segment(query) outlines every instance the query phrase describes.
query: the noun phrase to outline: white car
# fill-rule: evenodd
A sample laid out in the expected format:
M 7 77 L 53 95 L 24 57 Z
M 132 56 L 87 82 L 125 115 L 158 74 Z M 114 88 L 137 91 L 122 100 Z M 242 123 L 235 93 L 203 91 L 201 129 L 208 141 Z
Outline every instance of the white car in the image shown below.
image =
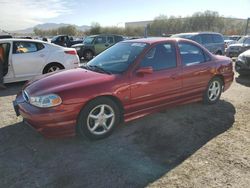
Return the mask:
M 71 48 L 67 48 L 45 42 L 37 40 L 23 39 L 0 39 L 0 47 L 3 46 L 4 56 L 4 83 L 8 83 L 13 82 L 29 80 L 33 77 L 39 75 L 55 71 L 62 69 L 70 69 L 79 67 L 80 63 L 79 58 L 75 49 Z

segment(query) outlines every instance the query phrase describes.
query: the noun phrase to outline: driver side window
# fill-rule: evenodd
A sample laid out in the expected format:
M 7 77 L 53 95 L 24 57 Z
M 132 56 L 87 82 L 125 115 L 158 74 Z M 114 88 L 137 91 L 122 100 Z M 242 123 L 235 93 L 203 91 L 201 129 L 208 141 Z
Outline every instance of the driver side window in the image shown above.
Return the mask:
M 142 67 L 147 67 L 151 66 L 155 72 L 156 71 L 172 68 L 173 68 L 177 66 L 176 59 L 176 51 L 174 45 L 169 43 L 164 43 L 166 44 L 159 44 L 152 48 L 151 49 L 145 56 L 140 65 Z

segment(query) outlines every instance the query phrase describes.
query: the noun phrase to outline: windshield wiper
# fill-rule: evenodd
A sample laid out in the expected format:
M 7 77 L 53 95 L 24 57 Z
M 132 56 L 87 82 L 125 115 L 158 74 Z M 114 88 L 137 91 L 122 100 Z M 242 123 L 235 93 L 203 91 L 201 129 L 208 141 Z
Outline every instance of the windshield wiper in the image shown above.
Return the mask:
M 109 74 L 113 74 L 111 72 L 106 70 L 99 66 L 95 65 L 88 65 L 88 68 L 90 68 L 90 70 L 94 70 L 95 71 L 104 73 Z

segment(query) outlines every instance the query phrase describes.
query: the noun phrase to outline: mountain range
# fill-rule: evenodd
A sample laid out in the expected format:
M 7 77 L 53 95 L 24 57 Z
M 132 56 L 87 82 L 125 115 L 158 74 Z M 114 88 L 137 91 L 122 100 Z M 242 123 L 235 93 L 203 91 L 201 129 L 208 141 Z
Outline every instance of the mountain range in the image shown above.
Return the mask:
M 43 30 L 47 30 L 56 29 L 60 27 L 63 27 L 71 25 L 75 26 L 77 30 L 84 31 L 88 30 L 89 28 L 90 30 L 90 26 L 84 25 L 80 26 L 71 24 L 62 23 L 56 24 L 58 23 L 46 23 L 42 24 L 39 24 L 33 27 L 27 28 L 22 30 L 12 31 L 10 32 L 13 33 L 20 33 L 24 34 L 33 33 L 33 29 L 36 28 Z

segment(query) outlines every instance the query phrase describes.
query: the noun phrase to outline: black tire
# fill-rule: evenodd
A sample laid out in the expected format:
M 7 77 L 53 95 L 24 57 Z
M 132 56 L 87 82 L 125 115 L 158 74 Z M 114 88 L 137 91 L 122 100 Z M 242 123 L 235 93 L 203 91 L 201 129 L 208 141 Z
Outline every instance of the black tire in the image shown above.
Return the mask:
M 89 61 L 89 60 L 93 59 L 94 54 L 91 50 L 87 50 L 85 51 L 84 51 L 83 55 L 84 59 Z
M 221 79 L 218 77 L 214 77 L 214 78 L 210 80 L 206 89 L 203 96 L 203 100 L 204 104 L 213 104 L 217 103 L 220 98 L 222 91 L 223 87 L 223 83 Z M 216 88 L 212 91 L 213 83 Z M 218 88 L 218 90 L 215 89 Z
M 111 135 L 115 128 L 120 122 L 121 117 L 120 116 L 120 111 L 117 104 L 112 100 L 106 97 L 100 97 L 89 102 L 81 111 L 78 118 L 77 123 L 77 131 L 78 135 L 82 136 L 86 136 L 88 138 L 92 140 L 97 140 L 105 138 Z M 113 113 L 114 115 L 104 120 L 106 115 L 110 115 Z M 101 111 L 102 106 L 103 108 L 103 114 Z M 91 117 L 91 115 L 96 117 L 95 118 Z M 102 125 L 102 122 L 106 122 L 104 123 Z M 96 128 L 94 127 L 98 124 Z M 110 126 L 106 125 L 110 124 Z
M 52 72 L 63 69 L 65 68 L 60 64 L 58 63 L 52 63 L 50 64 L 49 64 L 44 68 L 43 73 L 44 74 Z

